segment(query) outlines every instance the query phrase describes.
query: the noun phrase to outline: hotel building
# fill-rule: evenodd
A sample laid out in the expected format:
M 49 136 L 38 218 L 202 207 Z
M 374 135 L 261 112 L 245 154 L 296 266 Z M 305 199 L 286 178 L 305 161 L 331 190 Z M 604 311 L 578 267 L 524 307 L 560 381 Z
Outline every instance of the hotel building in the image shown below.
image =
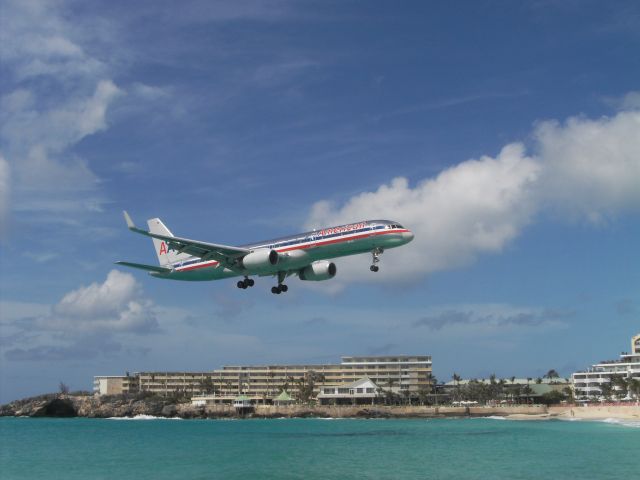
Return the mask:
M 601 385 L 605 383 L 610 383 L 613 376 L 621 376 L 627 379 L 633 378 L 640 380 L 640 333 L 632 338 L 631 343 L 631 349 L 630 353 L 622 353 L 619 360 L 607 360 L 594 365 L 588 370 L 577 372 L 572 375 L 572 381 L 576 399 L 579 400 L 599 400 L 603 397 Z
M 432 373 L 432 356 L 410 355 L 391 355 L 387 356 L 343 356 L 340 364 L 280 365 L 225 366 L 221 369 L 210 372 L 143 372 L 135 373 L 131 376 L 94 376 L 94 392 L 98 394 L 131 393 L 146 392 L 165 396 L 177 394 L 188 396 L 214 396 L 222 401 L 227 401 L 241 394 L 254 399 L 270 403 L 284 388 L 295 397 L 301 384 L 313 382 L 314 386 L 313 393 L 314 398 L 320 391 L 321 387 L 331 385 L 336 386 L 350 384 L 366 377 L 383 389 L 411 396 L 417 396 L 419 392 L 430 388 Z

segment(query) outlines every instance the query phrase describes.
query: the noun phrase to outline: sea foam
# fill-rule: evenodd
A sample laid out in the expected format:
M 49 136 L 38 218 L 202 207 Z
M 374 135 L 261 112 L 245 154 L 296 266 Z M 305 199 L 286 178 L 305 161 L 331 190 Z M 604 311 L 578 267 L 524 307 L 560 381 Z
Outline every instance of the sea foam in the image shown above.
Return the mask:
M 113 420 L 183 420 L 179 417 L 161 417 L 150 415 L 140 414 L 132 417 L 109 417 L 106 419 Z
M 640 420 L 621 419 L 617 418 L 606 418 L 601 420 L 600 421 L 600 422 L 618 425 L 635 428 L 640 428 Z

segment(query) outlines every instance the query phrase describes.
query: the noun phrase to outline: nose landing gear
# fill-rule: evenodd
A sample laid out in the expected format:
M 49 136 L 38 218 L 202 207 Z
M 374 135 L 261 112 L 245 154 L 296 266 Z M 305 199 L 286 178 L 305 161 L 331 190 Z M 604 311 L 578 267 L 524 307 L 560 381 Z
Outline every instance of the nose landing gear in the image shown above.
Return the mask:
M 380 256 L 384 251 L 382 248 L 378 247 L 373 250 L 372 251 L 372 264 L 369 269 L 373 272 L 378 272 L 380 267 L 376 264 L 378 264 L 380 260 Z

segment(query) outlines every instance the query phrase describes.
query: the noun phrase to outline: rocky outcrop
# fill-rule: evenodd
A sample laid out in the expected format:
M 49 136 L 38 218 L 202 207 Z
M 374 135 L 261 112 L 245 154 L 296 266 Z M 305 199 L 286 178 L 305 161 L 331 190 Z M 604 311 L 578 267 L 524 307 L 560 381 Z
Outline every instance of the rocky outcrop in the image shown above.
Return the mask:
M 178 417 L 187 419 L 210 418 L 298 418 L 321 417 L 344 418 L 423 418 L 488 416 L 497 415 L 509 417 L 517 416 L 528 417 L 538 416 L 548 414 L 546 406 L 481 407 L 423 406 L 384 406 L 380 405 L 358 406 L 325 406 L 291 405 L 286 406 L 260 405 L 254 407 L 251 412 L 240 413 L 231 405 L 195 406 L 188 402 L 180 403 L 174 399 L 152 396 L 44 395 L 18 401 L 0 407 L 0 416 L 65 417 L 107 418 L 112 417 L 134 417 L 138 415 L 145 415 L 163 417 Z
M 100 397 L 88 395 L 77 396 L 69 395 L 45 395 L 8 403 L 0 407 L 0 416 L 60 417 L 84 417 L 93 418 L 130 417 L 138 415 L 163 416 L 169 417 L 179 415 L 177 406 L 171 400 L 154 397 L 146 398 L 120 396 L 108 396 Z M 196 413 L 192 414 L 185 412 L 185 417 L 190 416 L 197 417 Z
M 41 406 L 32 411 L 30 416 L 35 417 L 77 417 L 77 411 L 73 402 L 67 398 L 57 398 L 46 402 Z

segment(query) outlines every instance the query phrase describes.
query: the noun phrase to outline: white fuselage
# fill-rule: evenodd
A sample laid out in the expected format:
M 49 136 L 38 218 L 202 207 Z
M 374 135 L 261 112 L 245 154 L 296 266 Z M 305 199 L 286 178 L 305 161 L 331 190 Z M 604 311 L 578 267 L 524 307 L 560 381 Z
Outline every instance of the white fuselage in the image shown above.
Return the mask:
M 265 249 L 274 250 L 278 253 L 279 261 L 277 265 L 269 265 L 258 272 L 230 269 L 213 260 L 205 261 L 196 256 L 181 260 L 171 265 L 171 272 L 151 273 L 155 277 L 169 279 L 193 281 L 213 280 L 237 276 L 256 275 L 263 276 L 299 270 L 318 260 L 323 260 L 397 247 L 410 242 L 413 238 L 413 234 L 398 223 L 386 220 L 372 220 L 336 227 L 312 231 L 291 236 L 242 246 L 253 251 Z

